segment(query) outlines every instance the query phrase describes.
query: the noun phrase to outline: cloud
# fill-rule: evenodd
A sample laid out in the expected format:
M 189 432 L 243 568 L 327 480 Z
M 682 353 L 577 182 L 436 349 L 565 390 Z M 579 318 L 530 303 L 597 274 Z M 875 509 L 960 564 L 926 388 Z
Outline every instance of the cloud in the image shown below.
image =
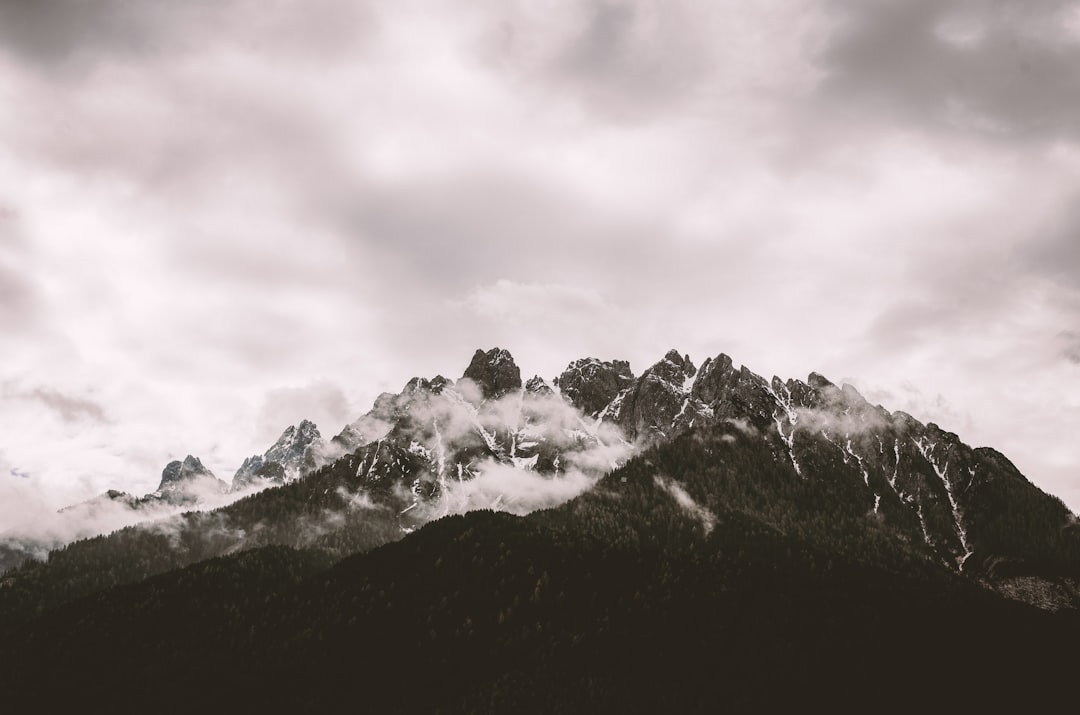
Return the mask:
M 1080 211 L 1076 208 L 1080 195 L 1074 193 L 1066 200 L 1064 208 L 1046 217 L 1040 229 L 1024 246 L 1020 255 L 1023 265 L 1031 274 L 1052 282 L 1056 285 L 1076 295 L 1080 295 Z
M 40 294 L 35 282 L 20 270 L 30 249 L 20 227 L 18 214 L 0 204 L 0 328 L 9 333 L 22 332 L 32 327 L 40 309 Z
M 158 531 L 173 533 L 176 539 L 182 523 L 180 514 L 195 511 L 210 511 L 258 491 L 258 486 L 238 492 L 225 494 L 204 484 L 198 495 L 198 504 L 174 505 L 164 501 L 150 500 L 139 503 L 130 495 L 117 493 L 103 494 L 58 510 L 51 505 L 39 479 L 31 475 L 16 475 L 17 471 L 9 466 L 0 453 L 0 545 L 38 559 L 44 559 L 50 551 L 77 540 L 89 538 L 138 524 L 148 524 Z
M 691 518 L 699 522 L 707 536 L 715 527 L 716 517 L 711 511 L 697 503 L 678 482 L 658 475 L 654 475 L 654 483 L 670 495 L 684 512 Z
M 1080 365 L 1080 333 L 1073 331 L 1063 331 L 1059 336 L 1063 345 L 1062 353 L 1066 360 L 1075 365 Z
M 258 415 L 257 439 L 270 446 L 288 426 L 297 424 L 304 419 L 310 420 L 329 433 L 327 437 L 333 436 L 353 415 L 348 400 L 340 385 L 324 380 L 311 383 L 303 387 L 279 388 L 268 392 Z
M 586 2 L 559 1 L 540 8 L 529 2 L 494 3 L 479 54 L 496 70 L 513 78 L 524 77 L 551 97 L 578 105 L 600 120 L 620 124 L 662 123 L 673 117 L 705 116 L 746 81 L 760 91 L 801 82 L 800 72 L 791 70 L 793 56 L 799 51 L 805 26 L 806 3 L 713 3 L 684 0 L 590 0 Z M 765 27 L 772 37 L 766 55 L 762 52 L 760 30 Z M 783 65 L 787 73 L 769 71 Z
M 557 475 L 546 475 L 491 461 L 479 465 L 477 476 L 465 481 L 453 481 L 434 509 L 434 515 L 454 514 L 481 509 L 491 509 L 522 515 L 541 509 L 555 507 L 575 497 L 593 485 L 596 480 L 577 470 L 563 472 Z
M 976 0 L 834 0 L 828 4 L 837 24 L 820 55 L 820 64 L 827 73 L 820 89 L 827 101 L 839 100 L 854 109 L 899 122 L 962 131 L 990 138 L 1077 139 L 1077 118 L 1080 114 L 1080 81 L 1074 69 L 1080 61 L 1080 39 L 1066 21 L 1075 15 L 1076 4 L 1070 1 Z
M 66 394 L 51 388 L 41 386 L 26 390 L 21 390 L 10 383 L 5 383 L 3 387 L 3 394 L 6 399 L 18 399 L 36 401 L 54 412 L 65 422 L 77 422 L 85 420 L 100 422 L 107 422 L 107 416 L 103 407 L 92 399 Z
M 248 0 L 196 0 L 178 4 L 165 0 L 100 0 L 92 4 L 75 0 L 14 0 L 0 4 L 0 45 L 26 59 L 52 71 L 75 71 L 79 63 L 92 63 L 103 58 L 133 56 L 144 58 L 163 54 L 195 52 L 207 44 L 213 45 L 237 36 L 257 48 L 263 42 L 290 49 L 299 43 L 305 52 L 324 55 L 360 37 L 369 28 L 370 18 L 363 3 L 341 3 L 322 0 L 276 3 L 272 6 Z
M 620 429 L 612 424 L 598 424 L 558 396 L 513 392 L 495 400 L 481 401 L 478 394 L 461 393 L 461 388 L 471 389 L 470 380 L 464 380 L 436 395 L 420 392 L 411 394 L 399 406 L 409 417 L 395 428 L 395 439 L 411 443 L 433 461 L 431 473 L 417 474 L 414 478 L 439 484 L 438 498 L 411 515 L 425 520 L 453 513 L 488 508 L 520 514 L 561 504 L 585 490 L 622 462 L 635 450 L 625 439 Z M 535 471 L 542 454 L 550 462 L 543 473 Z
M 569 285 L 554 284 L 520 283 L 503 279 L 491 285 L 478 287 L 472 290 L 464 301 L 466 307 L 480 316 L 512 321 L 517 320 L 529 321 L 537 319 L 548 319 L 584 313 L 591 319 L 613 310 L 596 291 Z

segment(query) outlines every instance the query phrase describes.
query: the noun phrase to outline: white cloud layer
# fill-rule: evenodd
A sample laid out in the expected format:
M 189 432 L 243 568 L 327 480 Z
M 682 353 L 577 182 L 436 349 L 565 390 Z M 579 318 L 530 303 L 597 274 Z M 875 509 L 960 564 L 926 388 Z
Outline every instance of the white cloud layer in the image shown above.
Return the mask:
M 866 396 L 1004 451 L 1037 484 L 1080 511 L 1080 361 L 1075 334 L 1080 328 L 1080 134 L 1075 2 L 773 0 L 757 3 L 638 0 L 473 3 L 465 7 L 436 2 L 101 2 L 0 3 L 0 438 L 5 480 L 28 484 L 51 506 L 71 503 L 113 487 L 140 494 L 152 490 L 166 461 L 192 453 L 225 478 L 289 424 L 310 416 L 329 434 L 413 375 L 459 374 L 475 347 L 511 348 L 525 373 L 552 376 L 576 357 L 628 358 L 638 372 L 674 346 L 697 358 L 726 351 L 759 373 L 801 377 L 812 370 L 855 383 Z

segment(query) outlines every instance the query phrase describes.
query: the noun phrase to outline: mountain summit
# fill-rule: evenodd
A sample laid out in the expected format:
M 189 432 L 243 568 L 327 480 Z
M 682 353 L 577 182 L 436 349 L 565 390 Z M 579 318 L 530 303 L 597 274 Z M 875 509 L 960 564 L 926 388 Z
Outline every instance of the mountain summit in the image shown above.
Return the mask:
M 461 378 L 473 380 L 479 388 L 484 399 L 497 399 L 510 392 L 521 388 L 522 384 L 520 371 L 509 351 L 497 347 L 485 352 L 478 348 Z
M 233 477 L 232 490 L 238 490 L 259 482 L 280 484 L 297 479 L 305 473 L 320 465 L 326 446 L 315 424 L 305 419 L 298 424 L 287 428 L 278 439 L 264 454 L 252 456 L 246 459 Z
M 200 501 L 207 496 L 221 494 L 227 491 L 227 485 L 202 464 L 201 460 L 188 454 L 183 461 L 175 460 L 166 465 L 162 472 L 161 480 L 157 490 L 143 499 L 159 498 L 172 503 L 194 503 Z

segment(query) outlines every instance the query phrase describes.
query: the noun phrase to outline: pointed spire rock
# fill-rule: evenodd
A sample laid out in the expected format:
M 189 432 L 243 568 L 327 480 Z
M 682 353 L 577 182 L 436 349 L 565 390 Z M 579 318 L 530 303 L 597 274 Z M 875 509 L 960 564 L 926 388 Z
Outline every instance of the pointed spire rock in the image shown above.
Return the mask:
M 512 391 L 521 389 L 522 385 L 520 371 L 510 353 L 506 349 L 494 348 L 486 352 L 477 350 L 461 379 L 470 379 L 478 386 L 484 399 L 496 399 Z

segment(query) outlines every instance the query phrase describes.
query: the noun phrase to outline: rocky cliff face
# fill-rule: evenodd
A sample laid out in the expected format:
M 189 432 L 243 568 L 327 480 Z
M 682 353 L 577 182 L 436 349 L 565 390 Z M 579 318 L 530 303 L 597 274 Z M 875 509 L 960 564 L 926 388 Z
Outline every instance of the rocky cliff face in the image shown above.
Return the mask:
M 573 405 L 591 417 L 598 417 L 619 395 L 628 390 L 634 385 L 635 379 L 628 362 L 620 360 L 602 362 L 594 358 L 584 358 L 573 361 L 554 381 L 564 397 Z
M 479 388 L 484 399 L 497 399 L 510 392 L 521 388 L 522 384 L 520 371 L 507 349 L 494 348 L 486 352 L 477 350 L 462 377 L 473 381 Z

